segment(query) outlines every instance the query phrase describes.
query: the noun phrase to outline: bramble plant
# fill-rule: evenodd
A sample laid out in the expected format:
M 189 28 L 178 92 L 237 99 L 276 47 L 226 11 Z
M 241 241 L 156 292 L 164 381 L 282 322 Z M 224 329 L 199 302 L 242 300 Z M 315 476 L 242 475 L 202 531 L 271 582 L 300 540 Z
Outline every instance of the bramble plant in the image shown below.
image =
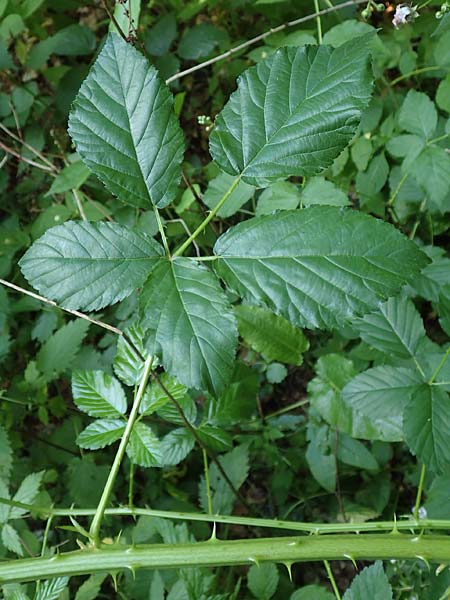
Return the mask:
M 317 37 L 271 49 L 238 75 L 237 87 L 212 123 L 207 115 L 198 119 L 208 133 L 212 175 L 205 193 L 185 175 L 186 144 L 179 118 L 184 97 L 175 96 L 136 42 L 140 3 L 129 2 L 122 22 L 117 15 L 71 106 L 67 127 L 77 154 L 60 172 L 32 143 L 23 142 L 28 163 L 54 176 L 48 194 L 70 194 L 73 210 L 56 210 L 31 233 L 33 241 L 18 263 L 34 294 L 2 279 L 2 283 L 54 308 L 40 315 L 31 336 L 41 344 L 37 356 L 29 362 L 17 391 L 34 396 L 39 420 L 47 426 L 51 417 L 65 416 L 64 401 L 47 406 L 47 394 L 53 381 L 71 366 L 71 398 L 78 413 L 51 443 L 57 448 L 68 438 L 76 440 L 70 494 L 59 495 L 72 508 L 58 508 L 41 486 L 53 481 L 31 464 L 14 492 L 12 447 L 19 442 L 0 425 L 0 520 L 3 547 L 20 557 L 0 562 L 0 579 L 5 599 L 26 600 L 34 582 L 36 600 L 68 598 L 70 578 L 90 575 L 77 591 L 76 600 L 95 599 L 110 574 L 121 597 L 163 599 L 239 599 L 244 575 L 254 598 L 330 599 L 334 596 L 316 581 L 292 591 L 295 563 L 322 560 L 335 597 L 341 597 L 329 560 L 378 561 L 358 573 L 342 598 L 349 600 L 403 598 L 404 575 L 390 568 L 399 589 L 390 584 L 380 560 L 417 561 L 434 572 L 429 600 L 449 598 L 449 515 L 428 515 L 422 504 L 426 482 L 433 474 L 436 497 L 445 496 L 450 464 L 450 346 L 424 324 L 415 297 L 431 302 L 443 333 L 450 334 L 450 277 L 444 273 L 450 262 L 426 235 L 415 240 L 419 228 L 434 218 L 437 235 L 446 231 L 450 181 L 450 158 L 444 146 L 450 127 L 427 94 L 411 89 L 400 98 L 387 84 L 398 114 L 388 116 L 376 134 L 383 110 L 375 83 L 390 64 L 375 30 L 365 22 L 345 21 L 322 36 L 319 13 Z M 411 515 L 385 513 L 390 493 L 388 469 L 394 442 L 401 442 L 418 461 Z M 303 399 L 264 415 L 260 400 L 287 376 L 286 364 L 303 368 L 304 359 L 311 373 L 307 378 L 308 417 L 286 413 L 305 404 Z M 301 494 L 287 511 L 287 498 L 297 469 L 309 469 L 315 483 L 314 494 L 337 492 L 333 519 L 313 510 L 308 521 L 288 517 L 302 502 Z M 261 511 L 242 489 L 260 452 L 263 471 L 273 470 L 270 495 L 280 493 L 274 509 Z M 202 23 L 184 34 L 178 52 L 185 60 L 197 60 L 198 40 L 210 41 L 209 53 L 224 40 Z M 174 21 L 169 13 L 158 20 L 159 34 L 147 39 L 144 50 L 154 58 L 165 55 Z M 365 483 L 352 500 L 341 495 L 338 467 L 362 470 Z M 342 188 L 323 176 L 342 174 L 350 155 L 357 172 L 342 181 L 354 180 L 360 211 Z M 40 557 L 22 521 L 27 515 L 47 520 Z M 62 526 L 77 550 L 50 545 L 54 520 L 66 516 L 72 524 Z M 107 350 L 78 352 L 91 324 L 108 330 L 97 346 Z M 177 482 L 190 463 L 202 513 L 188 500 L 193 488 L 177 491 Z M 114 209 L 106 212 L 79 189 L 93 174 L 104 185 L 90 184 Z M 436 101 L 440 110 L 448 112 L 449 75 L 439 85 Z M 95 459 L 110 445 L 115 450 L 111 466 L 96 466 Z M 134 503 L 141 474 L 148 479 L 139 509 Z M 248 566 L 234 577 L 206 568 Z M 58 328 L 58 307 L 78 318 Z M 140 521 L 122 532 L 115 519 L 132 516 Z M 294 438 L 285 458 L 275 444 L 285 436 Z M 383 12 L 384 5 L 368 3 L 364 18 Z M 261 537 L 264 530 L 290 530 L 291 535 Z M 390 196 L 384 203 L 381 193 L 389 176 Z M 422 588 L 425 568 L 409 591 Z M 106 308 L 117 304 L 113 326 Z M 390 172 L 385 153 L 398 162 Z M 238 526 L 246 526 L 242 535 L 229 534 Z M 261 420 L 254 418 L 257 397 Z M 238 502 L 244 514 L 232 514 Z M 201 454 L 201 468 L 191 457 Z M 180 198 L 180 181 L 188 186 Z M 158 486 L 167 496 L 160 502 Z M 177 569 L 177 577 L 162 570 Z

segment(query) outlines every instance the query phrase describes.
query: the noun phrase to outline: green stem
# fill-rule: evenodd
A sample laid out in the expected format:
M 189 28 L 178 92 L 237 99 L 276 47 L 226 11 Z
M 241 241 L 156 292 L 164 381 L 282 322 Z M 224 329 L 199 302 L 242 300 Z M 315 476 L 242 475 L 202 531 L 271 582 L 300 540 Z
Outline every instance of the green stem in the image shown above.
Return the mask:
M 393 205 L 395 201 L 400 190 L 405 182 L 407 177 L 408 177 L 408 172 L 404 173 L 397 186 L 390 199 L 388 200 L 387 205 L 388 207 Z
M 225 193 L 213 210 L 209 214 L 202 222 L 188 239 L 174 252 L 173 256 L 174 258 L 182 255 L 184 252 L 190 245 L 207 226 L 214 218 L 220 209 L 236 188 L 240 181 L 241 177 L 240 174 L 233 182 L 230 187 Z
M 264 562 L 288 563 L 330 560 L 386 560 L 390 559 L 407 560 L 419 560 L 442 563 L 450 563 L 450 546 L 448 536 L 395 534 L 395 542 L 391 535 L 368 535 L 316 536 L 269 538 L 224 541 L 215 539 L 210 541 L 179 544 L 161 544 L 128 546 L 124 545 L 106 546 L 58 554 L 50 558 L 21 559 L 0 563 L 0 584 L 33 581 L 39 579 L 129 570 L 133 574 L 139 567 L 149 569 L 248 565 Z
M 314 0 L 314 7 L 316 15 L 317 34 L 318 40 L 318 44 L 321 45 L 322 43 L 322 33 L 321 18 L 319 14 L 319 7 L 318 0 Z
M 311 523 L 274 519 L 269 519 L 223 515 L 210 515 L 202 513 L 177 512 L 154 509 L 128 507 L 108 508 L 104 512 L 105 516 L 128 516 L 132 517 L 141 516 L 155 517 L 176 520 L 207 522 L 212 522 L 263 528 L 268 528 L 293 531 L 300 531 L 313 534 L 340 533 L 383 532 L 425 530 L 450 530 L 450 520 L 428 519 L 414 520 L 409 518 L 397 521 L 373 521 L 346 523 Z M 18 507 L 46 519 L 50 516 L 57 517 L 87 517 L 95 514 L 96 508 L 62 508 L 40 507 L 11 500 L 4 498 L 0 498 L 0 503 L 5 505 Z
M 445 67 L 439 66 L 428 66 L 430 67 L 425 67 L 417 69 L 414 70 L 408 73 L 402 75 L 396 78 L 390 82 L 390 86 L 393 86 L 403 80 L 422 73 L 437 70 L 446 70 Z
M 202 447 L 202 451 L 204 466 L 205 482 L 207 498 L 208 508 L 208 514 L 211 515 L 213 514 L 212 500 L 210 480 L 209 474 L 208 461 L 208 457 L 205 449 Z
M 440 363 L 434 372 L 429 381 L 429 385 L 433 384 L 437 376 L 445 364 L 450 354 L 450 346 L 449 346 Z
M 335 580 L 334 575 L 331 568 L 329 563 L 328 560 L 324 560 L 324 565 L 326 569 L 329 580 L 336 598 L 336 600 L 341 600 L 341 596 Z
M 158 226 L 159 231 L 161 236 L 164 248 L 167 256 L 170 257 L 170 252 L 167 239 L 165 233 L 164 228 L 159 211 L 156 206 L 153 206 L 154 210 L 154 212 Z
M 125 453 L 126 447 L 130 438 L 134 424 L 138 415 L 138 412 L 147 383 L 150 376 L 153 357 L 151 356 L 145 360 L 142 376 L 138 390 L 134 399 L 132 408 L 128 419 L 127 424 L 118 449 L 105 486 L 90 528 L 90 535 L 92 536 L 94 545 L 98 547 L 100 540 L 100 529 L 104 514 L 111 495 L 118 472 Z
M 419 510 L 422 498 L 423 489 L 426 472 L 426 465 L 422 463 L 418 488 L 416 498 L 413 514 L 415 519 L 418 520 L 419 518 Z

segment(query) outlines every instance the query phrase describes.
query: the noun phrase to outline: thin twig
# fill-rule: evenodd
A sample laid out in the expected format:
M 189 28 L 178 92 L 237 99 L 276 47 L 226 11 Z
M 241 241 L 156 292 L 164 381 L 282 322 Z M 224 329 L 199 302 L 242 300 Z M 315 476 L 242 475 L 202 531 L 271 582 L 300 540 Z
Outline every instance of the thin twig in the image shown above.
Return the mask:
M 183 422 L 202 450 L 205 451 L 210 461 L 214 463 L 222 476 L 237 499 L 249 510 L 251 510 L 250 506 L 228 476 L 223 467 L 215 455 L 209 448 L 207 448 L 199 436 L 196 430 L 188 420 L 182 408 L 176 399 L 162 382 L 158 374 L 154 370 L 151 375 L 162 390 L 171 401 L 173 403 Z
M 341 4 L 321 10 L 306 16 L 283 24 L 273 28 L 240 44 L 221 54 L 180 72 L 174 74 L 166 80 L 166 84 L 170 83 L 196 71 L 229 57 L 252 45 L 263 40 L 273 34 L 283 31 L 283 30 L 317 18 L 324 15 L 346 8 L 366 3 L 368 0 L 349 0 Z
M 40 152 L 35 148 L 29 144 L 0 122 L 0 129 L 3 131 L 13 139 L 21 144 L 30 151 L 43 161 L 43 162 L 49 166 L 51 170 L 57 172 L 58 168 Z
M 78 193 L 78 190 L 72 188 L 72 192 L 76 202 L 78 210 L 82 219 L 82 220 L 87 221 L 87 218 L 82 204 L 81 199 Z
M 65 308 L 60 306 L 55 302 L 45 297 L 25 289 L 10 282 L 2 279 L 0 279 L 0 284 L 10 288 L 16 291 L 29 296 L 75 316 L 86 320 L 95 325 L 99 326 L 125 338 L 124 332 L 117 328 L 102 321 L 97 320 L 79 311 Z M 134 348 L 134 344 L 130 344 Z
M 21 155 L 17 152 L 11 148 L 0 141 L 0 147 L 2 150 L 18 159 L 18 160 L 26 163 L 30 165 L 38 168 L 44 171 L 52 173 L 54 171 L 47 166 L 36 162 Z
M 116 28 L 116 29 L 119 34 L 124 40 L 128 44 L 129 40 L 121 28 L 116 19 L 113 13 L 109 8 L 106 0 L 101 0 L 101 3 L 108 16 L 113 23 Z

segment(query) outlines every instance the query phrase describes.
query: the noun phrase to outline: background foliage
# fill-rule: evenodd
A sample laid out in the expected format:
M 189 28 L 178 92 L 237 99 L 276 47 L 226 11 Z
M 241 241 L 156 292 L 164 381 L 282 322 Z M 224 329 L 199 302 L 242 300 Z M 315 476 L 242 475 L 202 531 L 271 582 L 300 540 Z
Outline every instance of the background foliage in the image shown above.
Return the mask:
M 214 243 L 228 227 L 255 215 L 269 225 L 274 212 L 319 205 L 356 207 L 349 230 L 356 249 L 371 242 L 375 225 L 363 218 L 367 213 L 394 225 L 427 253 L 430 262 L 401 292 L 369 313 L 345 323 L 347 308 L 299 313 L 294 324 L 264 308 L 235 307 L 241 343 L 232 373 L 226 360 L 216 376 L 203 371 L 201 382 L 194 379 L 184 350 L 171 366 L 182 383 L 162 374 L 163 383 L 177 400 L 202 443 L 215 454 L 240 497 L 236 498 L 214 461 L 206 468 L 211 492 L 208 498 L 203 452 L 167 397 L 154 383 L 147 389 L 114 492 L 113 503 L 180 511 L 198 511 L 314 522 L 391 520 L 414 511 L 422 461 L 428 464 L 418 509 L 430 518 L 449 519 L 450 413 L 448 403 L 450 364 L 445 362 L 450 334 L 450 260 L 447 253 L 450 204 L 450 15 L 440 1 L 426 3 L 415 20 L 396 30 L 392 24 L 395 5 L 348 7 L 275 34 L 224 59 L 169 83 L 186 141 L 182 185 L 171 172 L 136 183 L 127 205 L 112 196 L 106 168 L 101 177 L 106 189 L 79 158 L 67 133 L 67 113 L 111 25 L 104 3 L 36 0 L 0 0 L 0 194 L 0 277 L 27 288 L 25 276 L 37 266 L 30 251 L 17 267 L 18 260 L 36 239 L 49 249 L 45 292 L 71 308 L 78 306 L 122 330 L 143 353 L 143 323 L 135 322 L 139 303 L 152 307 L 152 297 L 165 291 L 147 285 L 140 299 L 136 291 L 162 250 L 150 237 L 159 233 L 155 213 L 141 204 L 150 194 L 161 209 L 170 245 L 177 248 L 215 206 L 233 181 L 228 172 L 246 171 L 216 219 L 195 242 L 208 254 L 213 246 L 222 260 L 217 270 L 235 292 L 245 293 L 232 278 L 233 256 L 251 253 L 244 223 Z M 99 501 L 143 366 L 125 339 L 5 287 L 0 287 L 0 496 L 25 505 L 95 507 Z M 226 161 L 234 149 L 224 133 L 233 111 L 225 108 L 211 136 L 212 123 L 236 87 L 236 77 L 255 64 L 264 80 L 263 60 L 287 46 L 277 57 L 283 71 L 298 47 L 323 42 L 350 76 L 363 65 L 363 47 L 370 46 L 375 80 L 373 97 L 355 133 L 346 133 L 347 146 L 324 172 L 273 182 L 294 172 L 277 163 L 270 178 L 253 157 L 236 169 Z M 165 79 L 279 24 L 314 12 L 315 2 L 252 1 L 131 2 L 132 20 L 118 12 L 119 23 Z M 126 573 L 117 576 L 117 590 L 108 574 L 58 579 L 41 585 L 3 586 L 4 598 L 125 598 L 139 600 L 221 598 L 334 598 L 324 565 L 310 563 L 293 568 L 292 583 L 286 570 L 272 564 L 251 567 Z M 332 563 L 337 583 L 346 600 L 380 598 L 441 600 L 450 584 L 448 570 L 438 574 L 421 561 L 385 564 L 375 563 L 356 577 L 352 563 Z M 26 508 L 0 504 L 1 557 L 40 555 L 63 545 L 74 547 L 88 521 L 53 520 L 49 527 Z M 75 220 L 69 232 L 78 240 L 92 232 L 79 217 L 92 221 L 98 239 L 110 244 L 116 262 L 101 296 L 91 291 L 101 273 L 81 291 L 60 287 L 65 274 L 58 260 L 58 231 L 51 227 Z M 205 540 L 212 532 L 206 523 L 177 524 L 161 519 L 141 517 L 135 522 L 128 518 L 106 518 L 104 535 L 137 542 Z M 329 208 L 327 220 L 322 216 L 306 246 L 328 242 L 337 208 Z M 237 525 L 220 525 L 219 538 L 261 537 L 264 531 Z M 84 83 L 69 125 L 73 136 L 84 134 L 76 109 L 88 101 L 90 84 Z M 101 112 L 107 117 L 112 95 L 100 72 L 94 83 L 106 92 L 99 99 Z M 176 120 L 167 113 L 168 133 L 155 147 L 181 139 Z M 147 72 L 146 90 L 164 107 L 164 92 Z M 230 319 L 223 333 L 231 355 L 237 334 Z M 77 150 L 91 169 L 96 160 L 88 143 Z M 120 258 L 132 246 L 139 255 L 131 270 Z M 220 289 L 212 320 L 225 312 Z M 178 262 L 179 277 L 189 280 L 189 263 Z M 248 141 L 257 147 L 261 115 Z M 124 240 L 117 225 L 135 228 Z M 155 339 L 175 335 L 168 325 Z M 353 90 L 358 99 L 369 95 L 363 87 Z M 241 93 L 240 107 L 255 101 Z M 167 209 L 169 192 L 176 194 L 175 202 Z M 325 325 L 333 331 L 300 328 Z M 389 248 L 390 239 L 383 228 L 383 243 Z M 163 264 L 158 281 L 167 281 Z M 213 286 L 205 270 L 204 287 Z M 120 293 L 120 303 L 105 308 Z M 312 61 L 317 49 L 305 49 Z M 119 160 L 128 178 L 130 166 Z M 361 282 L 358 293 L 370 295 Z

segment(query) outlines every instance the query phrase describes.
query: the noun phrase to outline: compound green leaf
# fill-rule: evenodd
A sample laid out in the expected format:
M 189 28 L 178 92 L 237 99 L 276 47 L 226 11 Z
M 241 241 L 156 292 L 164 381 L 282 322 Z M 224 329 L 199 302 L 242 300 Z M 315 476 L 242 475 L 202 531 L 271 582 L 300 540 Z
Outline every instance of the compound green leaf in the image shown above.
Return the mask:
M 86 427 L 77 437 L 77 444 L 82 448 L 94 450 L 106 447 L 121 438 L 124 432 L 126 423 L 121 419 L 98 419 Z
M 119 301 L 131 294 L 134 289 L 142 284 L 164 251 L 159 244 L 142 232 L 130 230 L 115 223 L 94 223 L 69 221 L 48 231 L 30 247 L 19 263 L 27 280 L 45 296 L 55 300 L 66 308 L 75 309 L 96 310 Z
M 167 87 L 159 77 L 155 68 L 131 45 L 124 42 L 118 35 L 110 33 L 98 58 L 81 87 L 73 105 L 69 120 L 69 132 L 80 155 L 85 163 L 113 194 L 123 201 L 135 206 L 148 207 L 151 203 L 162 208 L 170 203 L 175 196 L 181 174 L 181 165 L 184 149 L 183 135 L 173 109 L 173 99 Z
M 404 428 L 406 441 L 411 451 L 432 471 L 437 474 L 443 473 L 450 466 L 450 400 L 448 394 L 440 388 L 423 384 L 416 392 L 404 410 Z
M 368 436 L 368 439 L 377 439 L 385 441 L 399 441 L 403 439 L 403 413 L 412 396 L 419 388 L 423 381 L 417 372 L 404 368 L 383 365 L 368 370 L 356 376 L 345 386 L 342 392 L 342 397 L 345 403 L 355 412 L 368 419 L 377 431 L 377 436 Z
M 80 410 L 91 416 L 101 418 L 115 418 L 125 414 L 127 407 L 126 397 L 123 389 L 119 382 L 113 377 L 103 371 L 86 371 L 74 371 L 72 378 L 72 392 L 75 403 Z
M 217 240 L 214 250 L 218 258 L 218 272 L 228 285 L 250 303 L 264 305 L 287 318 L 295 325 L 321 328 L 341 326 L 343 319 L 367 312 L 385 298 L 396 293 L 405 282 L 413 278 L 428 260 L 415 244 L 404 237 L 390 225 L 358 212 L 334 207 L 313 207 L 306 209 L 253 218 L 230 229 Z
M 309 342 L 301 330 L 295 327 L 283 317 L 276 315 L 271 311 L 260 307 L 245 305 L 234 307 L 237 318 L 239 333 L 252 348 L 263 355 L 267 361 L 278 361 L 295 365 L 299 365 L 303 362 L 302 354 L 309 348 Z
M 171 261 L 163 261 L 156 268 L 143 288 L 141 305 L 144 324 L 154 331 L 155 340 L 162 348 L 162 361 L 166 370 L 186 386 L 209 391 L 215 395 L 219 395 L 230 381 L 237 342 L 237 330 L 233 313 L 228 301 L 215 276 L 204 266 L 185 258 L 178 258 Z
M 370 100 L 372 78 L 370 70 L 368 45 L 372 36 L 368 35 L 349 42 L 336 49 L 326 46 L 288 47 L 279 49 L 266 60 L 245 71 L 238 80 L 238 88 L 216 120 L 210 140 L 210 153 L 223 171 L 233 175 L 240 175 L 249 184 L 264 187 L 273 182 L 294 175 L 315 175 L 331 164 L 353 137 L 362 111 Z
M 137 422 L 133 428 L 126 451 L 131 461 L 135 464 L 145 467 L 149 467 L 160 466 L 163 458 L 161 451 L 161 442 L 149 427 L 141 422 Z
M 399 296 L 389 299 L 379 306 L 378 310 L 367 314 L 363 317 L 355 320 L 354 324 L 363 340 L 373 347 L 387 354 L 409 359 L 414 356 L 420 342 L 426 336 L 422 320 L 412 301 L 405 297 Z
M 375 564 L 365 568 L 361 573 L 354 578 L 350 587 L 344 595 L 343 600 L 369 600 L 392 600 L 393 596 L 392 589 L 386 576 L 381 562 L 377 561 Z

